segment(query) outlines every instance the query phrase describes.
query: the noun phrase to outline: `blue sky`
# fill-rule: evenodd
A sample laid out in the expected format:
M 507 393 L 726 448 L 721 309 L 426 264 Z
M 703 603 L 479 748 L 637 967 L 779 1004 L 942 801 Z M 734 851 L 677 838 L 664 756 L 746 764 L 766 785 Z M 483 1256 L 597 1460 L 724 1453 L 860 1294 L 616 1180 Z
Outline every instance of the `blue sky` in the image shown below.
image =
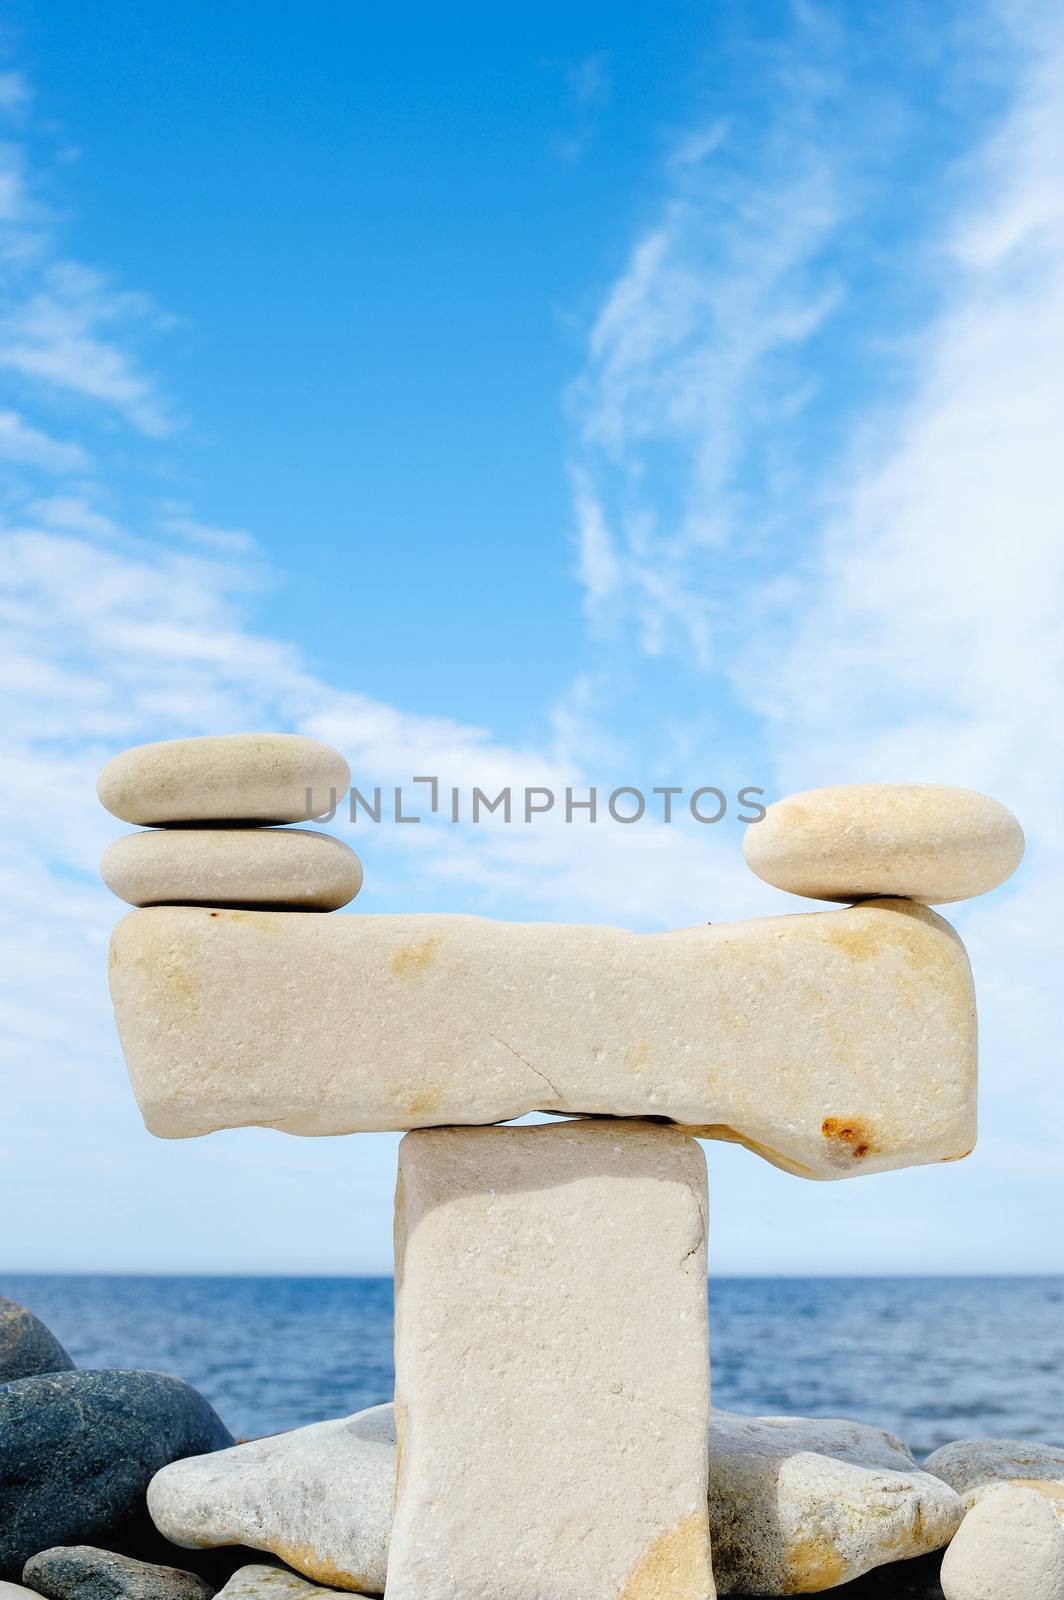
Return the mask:
M 1064 1270 L 1059 1047 L 1062 618 L 1064 158 L 1064 23 L 1046 2 L 492 7 L 200 4 L 96 8 L 13 0 L 0 35 L 0 492 L 6 793 L 0 848 L 6 1076 L 0 1155 L 11 1188 L 2 1258 L 11 1269 L 387 1270 L 395 1141 L 383 1137 L 307 1142 L 250 1130 L 169 1146 L 142 1131 L 113 1034 L 105 986 L 106 938 L 119 910 L 95 875 L 113 824 L 94 803 L 94 772 L 113 751 L 146 739 L 252 727 L 305 729 L 340 745 L 361 785 L 430 772 L 459 785 L 759 784 L 769 795 L 855 779 L 940 779 L 984 789 L 1013 806 L 1029 833 L 1029 857 L 1013 884 L 952 914 L 972 952 L 983 1010 L 982 1142 L 969 1163 L 839 1185 L 803 1185 L 736 1149 L 709 1148 L 716 1271 Z M 716 826 L 382 827 L 358 833 L 367 882 L 356 911 L 432 909 L 658 928 L 801 908 L 745 871 L 734 812 Z

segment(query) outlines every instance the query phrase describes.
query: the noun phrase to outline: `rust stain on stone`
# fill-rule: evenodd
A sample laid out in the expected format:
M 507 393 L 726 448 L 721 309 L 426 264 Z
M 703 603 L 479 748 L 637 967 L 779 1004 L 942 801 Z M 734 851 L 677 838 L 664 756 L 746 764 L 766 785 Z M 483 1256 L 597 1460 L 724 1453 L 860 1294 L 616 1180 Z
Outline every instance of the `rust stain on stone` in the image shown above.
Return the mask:
M 423 973 L 434 963 L 443 935 L 434 935 L 418 943 L 401 946 L 390 959 L 389 965 L 392 972 L 401 977 L 411 977 Z
M 815 1593 L 833 1587 L 845 1579 L 847 1570 L 844 1562 L 832 1544 L 821 1535 L 812 1535 L 801 1540 L 787 1551 L 785 1572 L 783 1576 L 784 1593 L 791 1594 Z
M 715 1593 L 710 1556 L 708 1506 L 680 1519 L 651 1542 L 633 1568 L 618 1595 L 618 1600 L 711 1600 Z
M 843 913 L 828 913 L 822 928 L 828 942 L 847 955 L 855 962 L 870 960 L 881 954 L 887 944 L 883 928 L 875 924 L 855 925 L 855 919 L 850 919 Z
M 1010 1487 L 1028 1488 L 1054 1502 L 1064 1502 L 1064 1481 L 1060 1481 L 1030 1478 L 1012 1478 L 1001 1481 Z
M 410 1119 L 417 1119 L 429 1116 L 438 1109 L 444 1097 L 444 1088 L 439 1085 L 430 1085 L 425 1086 L 413 1094 L 409 1100 L 407 1109 Z
M 192 1007 L 195 1003 L 195 989 L 191 978 L 187 970 L 174 964 L 159 968 L 172 1002 L 177 1004 Z
M 872 1128 L 866 1119 L 858 1117 L 845 1118 L 829 1116 L 822 1122 L 821 1135 L 834 1146 L 837 1156 L 844 1159 L 848 1156 L 855 1160 L 861 1160 L 872 1154 L 878 1153 L 879 1148 Z
M 642 1039 L 631 1049 L 625 1064 L 626 1070 L 632 1073 L 639 1073 L 647 1063 L 650 1053 L 649 1040 Z
M 279 1540 L 273 1551 L 286 1564 L 313 1581 L 339 1590 L 361 1594 L 372 1592 L 367 1575 L 349 1571 L 340 1567 L 328 1558 L 319 1556 L 315 1547 L 308 1543 L 288 1545 Z

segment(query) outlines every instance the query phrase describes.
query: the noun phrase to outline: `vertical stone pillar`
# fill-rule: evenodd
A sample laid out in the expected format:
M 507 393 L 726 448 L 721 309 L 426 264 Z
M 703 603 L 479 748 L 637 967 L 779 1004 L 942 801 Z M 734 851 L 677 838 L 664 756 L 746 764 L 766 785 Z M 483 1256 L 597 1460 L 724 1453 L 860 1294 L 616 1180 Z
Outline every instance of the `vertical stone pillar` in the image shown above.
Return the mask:
M 396 1508 L 388 1569 L 387 1600 L 705 1600 L 713 1595 L 707 1504 L 709 1377 L 706 1289 L 706 1172 L 696 1141 L 669 1126 L 611 1119 L 512 1127 L 445 1128 L 411 1132 L 401 1141 L 396 1209 L 396 1409 L 400 1453 Z

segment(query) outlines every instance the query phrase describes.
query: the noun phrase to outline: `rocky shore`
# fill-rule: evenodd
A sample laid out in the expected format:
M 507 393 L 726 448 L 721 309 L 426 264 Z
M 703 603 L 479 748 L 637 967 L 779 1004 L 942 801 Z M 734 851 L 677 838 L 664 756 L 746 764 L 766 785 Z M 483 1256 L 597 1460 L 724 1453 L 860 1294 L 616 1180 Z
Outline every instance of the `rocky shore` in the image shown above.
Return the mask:
M 204 1398 L 179 1378 L 158 1372 L 80 1371 L 52 1333 L 25 1307 L 0 1298 L 0 1600 L 31 1594 L 61 1600 L 267 1600 L 343 1592 L 377 1596 L 384 1592 L 397 1461 L 392 1405 L 239 1445 Z M 756 1597 L 832 1591 L 866 1600 L 1060 1600 L 1064 1593 L 1064 1449 L 1006 1440 L 957 1441 L 918 1463 L 901 1440 L 875 1427 L 841 1420 L 748 1417 L 715 1409 L 710 1426 L 709 1513 L 717 1594 Z

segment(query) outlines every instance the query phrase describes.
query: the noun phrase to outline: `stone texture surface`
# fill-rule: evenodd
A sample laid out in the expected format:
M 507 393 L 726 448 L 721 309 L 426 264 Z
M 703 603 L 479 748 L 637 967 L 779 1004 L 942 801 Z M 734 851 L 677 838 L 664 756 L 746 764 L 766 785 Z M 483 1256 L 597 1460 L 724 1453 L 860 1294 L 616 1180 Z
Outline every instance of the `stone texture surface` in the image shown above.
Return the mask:
M 942 1479 L 953 1487 L 968 1507 L 972 1507 L 996 1487 L 1009 1483 L 1031 1489 L 1057 1504 L 1064 1516 L 1064 1448 L 1041 1443 L 995 1439 L 977 1439 L 950 1443 L 930 1455 L 924 1463 L 924 1470 Z
M 0 1296 L 0 1384 L 25 1377 L 74 1369 L 75 1363 L 50 1331 L 29 1309 L 6 1297 Z
M 707 1136 L 737 1139 L 783 1167 L 809 1177 L 832 1178 L 964 1156 L 975 1141 L 976 1021 L 970 970 L 963 946 L 947 923 L 925 908 L 887 900 L 846 909 L 645 935 L 609 928 L 505 923 L 464 916 L 340 916 L 171 908 L 136 910 L 117 924 L 111 949 L 111 993 L 133 1087 L 150 1131 L 176 1138 L 249 1123 L 309 1134 L 500 1122 L 534 1110 L 667 1118 Z
M 202 1395 L 180 1380 L 162 1373 L 79 1370 L 24 1378 L 0 1386 L 0 1577 L 18 1579 L 28 1558 L 52 1546 L 84 1543 L 129 1549 L 150 1531 L 144 1493 L 153 1474 L 170 1460 L 231 1446 L 233 1439 Z
M 399 1464 L 395 1517 L 388 1563 L 387 1600 L 645 1600 L 703 1600 L 713 1595 L 707 1507 L 708 1346 L 706 1306 L 706 1184 L 704 1159 L 696 1142 L 665 1126 L 576 1122 L 517 1128 L 444 1129 L 412 1133 L 401 1143 L 396 1204 L 396 1406 Z
M 38 1592 L 26 1588 L 22 1585 L 4 1581 L 0 1581 L 0 1600 L 18 1600 L 18 1596 L 24 1600 L 28 1596 L 32 1600 Z
M 782 889 L 813 899 L 850 901 L 868 897 L 895 896 L 929 904 L 946 903 L 986 893 L 1008 878 L 1022 859 L 1025 839 L 1017 819 L 1002 804 L 974 791 L 933 784 L 858 784 L 815 789 L 774 803 L 761 821 L 747 827 L 743 851 L 748 865 L 762 879 Z
M 47 1600 L 211 1600 L 216 1591 L 216 1586 L 193 1574 L 173 1568 L 143 1562 L 109 1551 L 87 1546 L 65 1546 L 42 1551 L 27 1561 L 23 1574 L 24 1582 Z
M 251 1565 L 242 1568 L 234 1574 L 219 1595 L 219 1600 L 290 1600 L 298 1600 L 302 1597 L 317 1594 L 336 1593 L 333 1589 L 323 1588 L 297 1575 L 279 1568 L 260 1565 Z
M 711 1414 L 709 1493 L 715 1576 L 720 1595 L 781 1595 L 818 1592 L 854 1579 L 882 1565 L 919 1556 L 943 1547 L 955 1533 L 965 1510 L 958 1496 L 938 1479 L 919 1469 L 903 1442 L 881 1429 L 850 1421 L 796 1418 L 753 1418 L 715 1410 Z
M 272 1553 L 308 1577 L 335 1587 L 379 1595 L 384 1587 L 396 1470 L 393 1406 L 386 1404 L 338 1421 L 325 1422 L 202 1457 L 179 1461 L 160 1470 L 148 1488 L 148 1506 L 157 1528 L 178 1546 L 205 1548 L 236 1543 Z
M 1052 1503 L 1034 1490 L 1012 1487 L 995 1487 L 969 1511 L 943 1560 L 941 1582 L 945 1600 L 1064 1600 L 1064 1527 Z
M 326 911 L 338 909 L 355 898 L 362 884 L 362 868 L 357 854 L 339 839 L 307 829 L 264 828 L 197 829 L 161 829 L 127 835 L 109 846 L 100 860 L 103 880 L 116 895 L 136 906 L 187 903 L 214 906 L 254 906 Z
M 109 812 L 125 821 L 144 826 L 216 821 L 258 824 L 308 820 L 306 789 L 312 789 L 314 816 L 329 812 L 333 792 L 341 798 L 350 786 L 350 770 L 340 753 L 318 740 L 292 734 L 235 734 L 164 741 L 139 746 L 116 755 L 101 771 L 97 785 L 99 799 Z

